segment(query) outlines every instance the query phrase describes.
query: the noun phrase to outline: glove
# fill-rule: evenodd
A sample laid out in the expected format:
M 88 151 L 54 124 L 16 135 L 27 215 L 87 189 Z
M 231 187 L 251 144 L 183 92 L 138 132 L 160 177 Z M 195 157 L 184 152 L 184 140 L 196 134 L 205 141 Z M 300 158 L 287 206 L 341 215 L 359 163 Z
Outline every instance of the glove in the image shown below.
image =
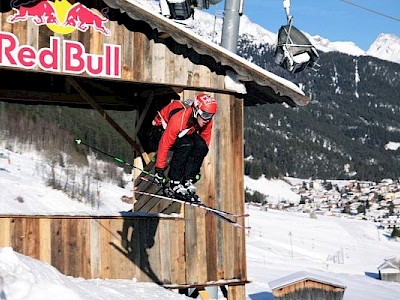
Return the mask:
M 167 180 L 164 174 L 164 169 L 160 168 L 157 168 L 155 169 L 154 180 L 157 184 L 164 185 L 166 184 Z

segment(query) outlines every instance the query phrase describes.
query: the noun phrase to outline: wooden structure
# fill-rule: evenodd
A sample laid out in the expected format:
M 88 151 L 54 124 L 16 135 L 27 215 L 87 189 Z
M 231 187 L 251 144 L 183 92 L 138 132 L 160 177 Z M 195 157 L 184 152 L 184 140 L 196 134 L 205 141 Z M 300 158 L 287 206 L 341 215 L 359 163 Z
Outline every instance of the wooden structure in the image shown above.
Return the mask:
M 387 281 L 400 282 L 400 260 L 396 257 L 392 257 L 385 259 L 385 261 L 378 267 L 379 275 L 379 279 L 385 281 Z
M 317 299 L 332 300 L 342 300 L 346 287 L 344 284 L 337 280 L 323 276 L 301 271 L 276 280 L 269 283 L 273 293 L 274 299 L 279 300 L 296 300 L 300 299 L 307 300 Z
M 32 1 L 21 6 L 11 7 L 10 2 L 17 5 L 19 1 L 0 0 L 0 76 L 9 80 L 0 82 L 0 100 L 32 104 L 64 105 L 95 109 L 127 140 L 137 155 L 136 164 L 148 168 L 150 158 L 146 151 L 146 142 L 142 137 L 155 112 L 172 99 L 193 97 L 198 92 L 211 93 L 219 102 L 210 149 L 202 168 L 202 180 L 196 185 L 205 204 L 236 213 L 244 213 L 243 152 L 243 106 L 248 105 L 285 102 L 292 106 L 307 104 L 309 100 L 297 86 L 195 35 L 188 30 L 139 4 L 124 0 Z M 121 216 L 83 217 L 73 216 L 4 216 L 0 218 L 1 246 L 11 246 L 17 251 L 49 262 L 67 275 L 108 278 L 136 278 L 141 281 L 153 281 L 172 288 L 203 287 L 209 285 L 225 285 L 229 299 L 243 299 L 247 280 L 245 252 L 245 232 L 219 221 L 215 217 L 194 208 L 183 208 L 165 203 L 147 205 L 151 199 L 137 199 L 136 212 Z M 137 111 L 137 118 L 131 121 L 136 125 L 135 133 L 127 133 L 107 114 L 106 109 Z M 179 218 L 150 214 L 159 212 L 167 213 L 180 212 Z M 223 162 L 229 157 L 229 165 Z

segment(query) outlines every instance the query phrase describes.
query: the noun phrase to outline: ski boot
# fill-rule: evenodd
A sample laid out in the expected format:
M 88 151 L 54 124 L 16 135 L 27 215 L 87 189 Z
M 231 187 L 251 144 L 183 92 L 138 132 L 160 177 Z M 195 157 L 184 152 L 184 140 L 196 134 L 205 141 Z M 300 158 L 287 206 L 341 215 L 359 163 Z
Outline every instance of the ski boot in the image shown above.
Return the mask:
M 163 192 L 165 196 L 193 203 L 201 203 L 197 195 L 196 194 L 196 189 L 191 182 L 187 181 L 183 184 L 179 181 L 172 181 L 171 179 L 169 187 L 164 189 Z
M 197 194 L 196 193 L 196 188 L 193 183 L 194 183 L 192 179 L 190 179 L 185 181 L 184 186 L 186 188 L 187 192 L 188 201 L 192 203 L 199 204 L 201 204 L 201 202 Z
M 164 195 L 168 197 L 175 198 L 175 199 L 187 201 L 187 197 L 188 193 L 186 189 L 181 183 L 180 181 L 175 181 L 171 180 L 170 182 L 170 186 L 165 188 L 163 191 Z

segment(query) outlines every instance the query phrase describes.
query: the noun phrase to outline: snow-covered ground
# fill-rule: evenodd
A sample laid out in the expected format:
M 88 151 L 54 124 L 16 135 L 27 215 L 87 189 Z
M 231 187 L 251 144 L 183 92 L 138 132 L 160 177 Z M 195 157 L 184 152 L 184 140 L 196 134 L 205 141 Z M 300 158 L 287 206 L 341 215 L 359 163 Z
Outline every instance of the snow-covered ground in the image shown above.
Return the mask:
M 368 300 L 373 299 L 392 300 L 400 298 L 400 283 L 377 281 L 378 266 L 387 258 L 393 256 L 400 256 L 400 243 L 390 239 L 371 222 L 342 218 L 319 216 L 315 219 L 306 214 L 270 210 L 266 211 L 254 206 L 248 206 L 249 217 L 248 223 L 252 228 L 248 233 L 246 245 L 249 283 L 246 287 L 247 298 L 252 300 L 273 299 L 269 282 L 274 281 L 298 271 L 303 271 L 330 278 L 334 281 L 343 283 L 347 288 L 344 295 L 345 300 Z M 136 299 L 158 299 L 185 299 L 186 297 L 150 283 L 140 283 L 133 280 L 102 280 L 98 279 L 86 280 L 62 275 L 56 269 L 49 265 L 17 253 L 10 248 L 0 248 L 0 299 L 121 299 L 125 298 Z M 41 159 L 40 155 L 31 153 L 16 153 L 0 147 L 0 198 L 2 214 L 55 214 L 59 213 L 82 214 L 106 214 L 117 215 L 122 211 L 130 210 L 131 205 L 121 201 L 119 196 L 131 194 L 131 188 L 129 184 L 124 188 L 120 188 L 115 184 L 102 182 L 101 187 L 96 187 L 100 203 L 94 208 L 72 200 L 64 194 L 45 185 L 46 164 Z M 246 184 L 250 188 L 269 195 L 270 199 L 286 197 L 290 199 L 294 196 L 289 184 L 281 181 L 270 181 L 263 179 L 256 181 L 245 179 Z M 263 189 L 267 184 L 269 189 Z

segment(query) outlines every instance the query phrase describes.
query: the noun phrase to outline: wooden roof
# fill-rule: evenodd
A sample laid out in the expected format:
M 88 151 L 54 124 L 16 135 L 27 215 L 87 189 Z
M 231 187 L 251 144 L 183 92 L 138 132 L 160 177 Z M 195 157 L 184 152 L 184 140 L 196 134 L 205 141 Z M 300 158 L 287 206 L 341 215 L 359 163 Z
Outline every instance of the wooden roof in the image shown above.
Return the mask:
M 103 0 L 108 6 L 126 13 L 131 19 L 144 21 L 161 34 L 166 34 L 179 44 L 187 45 L 201 55 L 207 55 L 212 57 L 215 61 L 228 69 L 232 69 L 236 74 L 240 82 L 245 85 L 247 92 L 244 98 L 246 104 L 280 103 L 285 102 L 292 106 L 306 106 L 309 102 L 309 98 L 305 96 L 301 89 L 293 83 L 274 74 L 269 72 L 237 55 L 230 52 L 216 44 L 207 41 L 203 38 L 188 30 L 180 24 L 168 19 L 157 13 L 134 1 L 124 0 Z
M 139 3 L 132 0 L 104 0 L 100 3 L 94 0 L 93 5 L 107 5 L 117 12 L 117 18 L 124 12 L 132 20 L 142 22 L 148 26 L 160 36 L 166 36 L 175 43 L 191 49 L 205 59 L 201 61 L 211 69 L 215 67 L 226 76 L 238 81 L 240 85 L 245 87 L 246 93 L 234 87 L 227 87 L 226 81 L 224 91 L 210 87 L 205 90 L 210 92 L 236 94 L 237 98 L 244 99 L 244 105 L 253 105 L 269 103 L 286 103 L 292 106 L 303 106 L 309 104 L 309 99 L 298 86 L 291 82 L 263 69 L 239 56 L 230 52 L 214 43 L 210 42 L 190 31 L 180 24 L 166 18 L 157 12 L 153 12 Z M 22 103 L 47 104 L 54 104 L 81 107 L 90 107 L 88 103 L 76 92 L 74 88 L 70 88 L 67 78 L 71 74 L 45 72 L 36 70 L 17 69 L 6 66 L 0 66 L 0 75 L 11 80 L 0 84 L 0 101 L 10 101 Z M 173 84 L 166 82 L 140 82 L 136 81 L 78 76 L 73 79 L 98 102 L 103 109 L 124 110 L 131 110 L 143 105 L 151 98 L 172 99 L 178 97 L 177 92 L 184 90 L 203 90 L 195 87 L 181 84 Z M 5 0 L 1 0 L 2 4 L 0 11 L 4 14 L 11 10 L 10 4 Z M 47 37 L 46 28 L 38 29 Z M 82 0 L 85 4 L 90 5 L 90 1 Z M 118 19 L 113 19 L 120 24 Z

